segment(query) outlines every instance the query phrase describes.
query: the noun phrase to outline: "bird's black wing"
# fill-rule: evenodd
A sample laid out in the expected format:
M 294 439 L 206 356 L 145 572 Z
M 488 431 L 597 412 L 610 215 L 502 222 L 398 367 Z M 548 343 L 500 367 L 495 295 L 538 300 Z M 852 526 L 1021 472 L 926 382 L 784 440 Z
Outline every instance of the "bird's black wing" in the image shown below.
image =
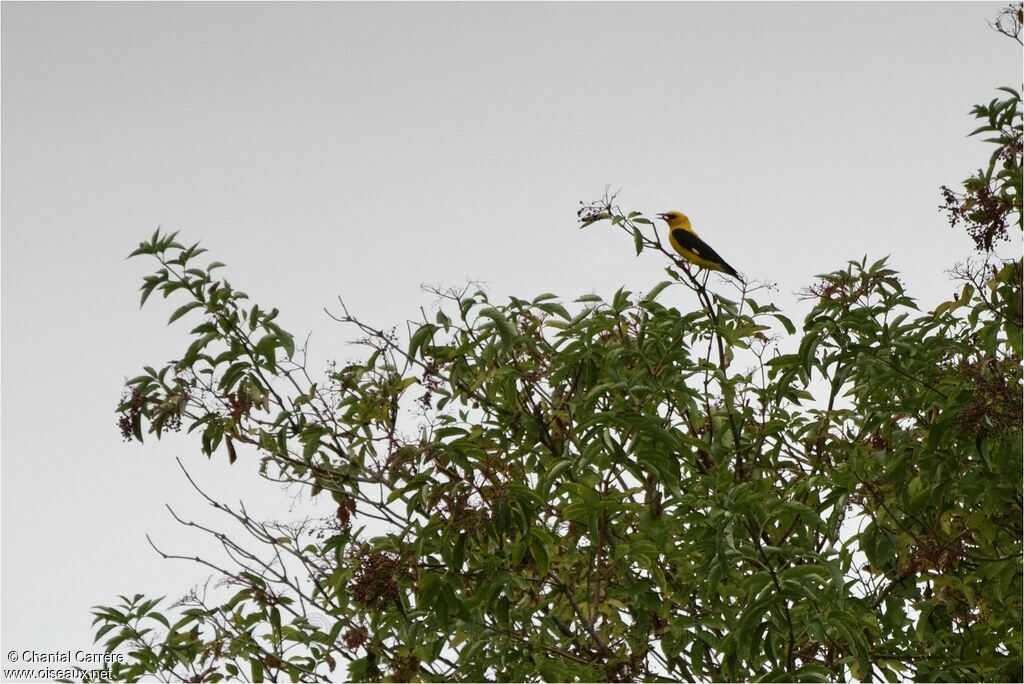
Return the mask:
M 675 241 L 701 258 L 721 265 L 728 274 L 738 276 L 735 270 L 712 248 L 697 236 L 689 231 L 678 228 L 672 231 L 672 235 Z

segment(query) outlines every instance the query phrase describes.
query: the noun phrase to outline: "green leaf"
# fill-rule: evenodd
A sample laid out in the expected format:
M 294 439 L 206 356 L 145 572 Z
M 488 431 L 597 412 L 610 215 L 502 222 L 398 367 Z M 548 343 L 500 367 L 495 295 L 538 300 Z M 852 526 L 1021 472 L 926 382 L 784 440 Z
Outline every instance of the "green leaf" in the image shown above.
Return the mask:
M 656 285 L 646 294 L 645 301 L 648 302 L 653 302 L 661 292 L 674 283 L 671 281 L 661 281 Z
M 777 313 L 773 313 L 772 316 L 782 324 L 788 334 L 792 335 L 796 333 L 796 329 L 794 325 L 791 320 L 787 317 L 781 314 Z
M 175 310 L 175 311 L 168 320 L 168 325 L 179 319 L 191 310 L 204 306 L 202 302 L 196 301 L 184 305 Z
M 549 570 L 550 564 L 549 556 L 544 544 L 537 536 L 530 535 L 530 549 L 538 570 L 538 575 L 542 577 L 546 576 Z
M 509 613 L 510 603 L 506 595 L 501 595 L 496 604 L 495 611 L 498 622 L 502 625 L 507 627 L 510 623 L 510 617 Z
M 572 459 L 560 459 L 551 465 L 541 479 L 540 490 L 541 496 L 547 496 L 554 481 L 572 465 Z
M 454 547 L 452 555 L 452 567 L 456 572 L 460 572 L 464 563 L 465 557 L 465 551 L 467 536 L 465 532 L 459 534 Z
M 559 316 L 566 321 L 572 320 L 572 317 L 562 304 L 547 302 L 536 305 L 538 308 L 550 314 L 554 314 Z
M 986 439 L 980 436 L 976 440 L 976 447 L 977 451 L 982 458 L 987 468 L 991 471 L 993 467 L 991 456 L 989 452 Z
M 493 321 L 499 334 L 503 346 L 508 347 L 516 337 L 516 332 L 514 328 L 511 324 L 499 310 L 492 307 L 485 307 L 478 312 L 480 316 L 488 318 Z
M 415 358 L 420 351 L 424 344 L 426 344 L 427 340 L 431 339 L 438 328 L 432 324 L 424 324 L 415 331 L 411 337 L 407 354 L 410 358 Z

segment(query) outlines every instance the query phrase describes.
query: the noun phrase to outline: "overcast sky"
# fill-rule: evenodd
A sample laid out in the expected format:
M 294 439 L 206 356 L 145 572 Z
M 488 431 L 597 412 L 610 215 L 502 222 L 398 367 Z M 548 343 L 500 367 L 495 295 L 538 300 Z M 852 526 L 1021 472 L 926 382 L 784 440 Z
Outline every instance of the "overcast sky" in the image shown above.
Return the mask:
M 140 312 L 136 288 L 152 264 L 123 257 L 159 225 L 205 244 L 229 268 L 223 273 L 257 302 L 282 309 L 280 322 L 300 338 L 310 331 L 314 365 L 355 354 L 323 312 L 340 294 L 353 311 L 382 326 L 402 322 L 432 301 L 418 286 L 486 280 L 494 299 L 552 291 L 570 299 L 584 293 L 647 289 L 665 276 L 659 258 L 634 256 L 631 241 L 608 229 L 575 230 L 577 203 L 621 187 L 620 205 L 645 212 L 684 210 L 705 239 L 742 273 L 778 283 L 777 304 L 799 317 L 792 293 L 848 259 L 889 255 L 912 293 L 928 308 L 954 290 L 944 270 L 970 253 L 971 241 L 949 228 L 938 210 L 940 184 L 956 185 L 985 161 L 989 149 L 964 135 L 975 127 L 967 110 L 996 96 L 995 86 L 1022 84 L 1020 50 L 987 28 L 1000 3 L 822 4 L 169 4 L 3 3 L 2 10 L 2 651 L 90 649 L 90 606 L 136 592 L 177 598 L 208 575 L 199 567 L 161 559 L 146 545 L 146 533 L 173 552 L 201 548 L 198 538 L 173 524 L 163 505 L 214 523 L 176 468 L 177 455 L 214 495 L 277 515 L 291 500 L 257 478 L 252 457 L 229 468 L 221 457 L 209 463 L 185 434 L 143 446 L 121 443 L 114 412 L 125 378 L 182 353 L 189 325 L 164 326 L 175 305 L 156 299 Z

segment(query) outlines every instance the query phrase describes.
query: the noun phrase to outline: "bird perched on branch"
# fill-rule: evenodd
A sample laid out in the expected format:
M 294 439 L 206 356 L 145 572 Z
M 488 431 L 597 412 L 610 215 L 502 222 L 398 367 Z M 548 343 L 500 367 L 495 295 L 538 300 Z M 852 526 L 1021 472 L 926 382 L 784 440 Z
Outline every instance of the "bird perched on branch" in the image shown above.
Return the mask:
M 701 268 L 722 272 L 743 281 L 742 277 L 713 249 L 708 245 L 695 233 L 687 216 L 676 210 L 656 215 L 667 222 L 669 230 L 669 240 L 672 246 L 682 257 Z

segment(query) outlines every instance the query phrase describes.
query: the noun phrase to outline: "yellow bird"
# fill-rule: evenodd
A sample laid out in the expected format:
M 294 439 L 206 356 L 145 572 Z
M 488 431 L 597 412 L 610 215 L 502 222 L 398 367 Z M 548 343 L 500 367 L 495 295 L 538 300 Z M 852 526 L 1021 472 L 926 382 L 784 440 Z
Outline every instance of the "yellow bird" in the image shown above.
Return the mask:
M 669 240 L 674 250 L 687 260 L 702 268 L 726 273 L 742 281 L 740 275 L 720 256 L 695 233 L 687 216 L 676 210 L 664 213 L 658 214 L 658 218 L 665 220 L 669 229 Z

